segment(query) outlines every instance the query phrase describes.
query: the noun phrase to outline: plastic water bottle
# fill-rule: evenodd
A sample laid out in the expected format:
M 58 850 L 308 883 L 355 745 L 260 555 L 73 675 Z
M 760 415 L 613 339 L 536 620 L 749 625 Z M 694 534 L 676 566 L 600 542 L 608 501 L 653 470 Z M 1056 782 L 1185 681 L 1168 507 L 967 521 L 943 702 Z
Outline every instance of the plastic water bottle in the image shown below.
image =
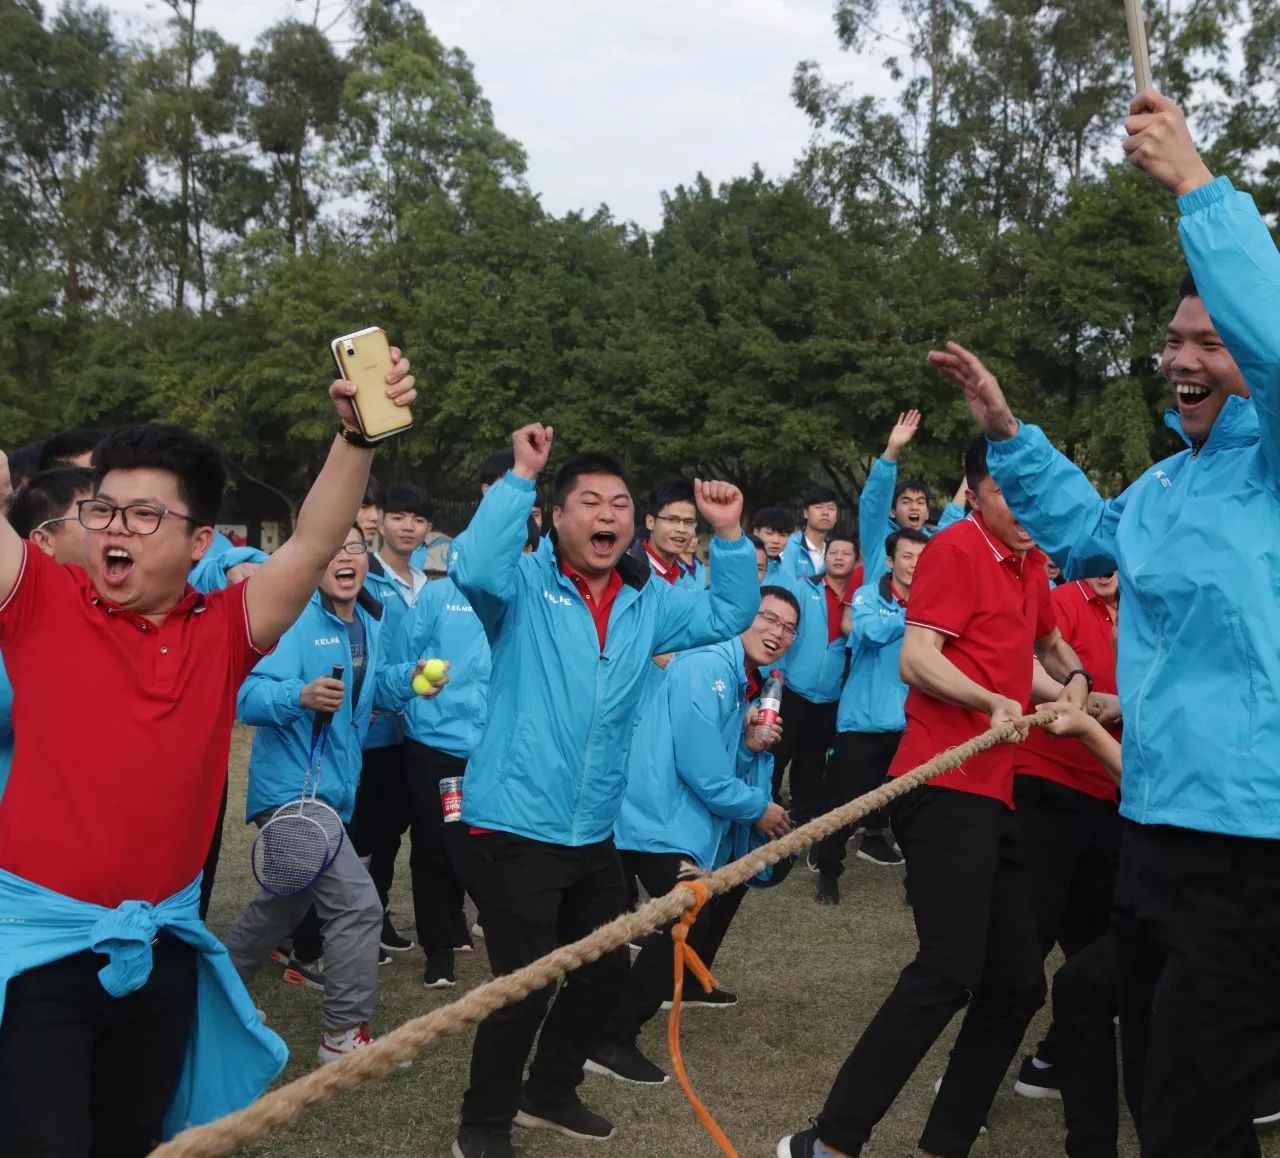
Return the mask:
M 781 702 L 784 683 L 783 673 L 777 668 L 769 672 L 769 677 L 762 689 L 753 735 L 754 739 L 758 742 L 766 744 L 772 741 L 774 737 L 776 724 L 780 714 Z

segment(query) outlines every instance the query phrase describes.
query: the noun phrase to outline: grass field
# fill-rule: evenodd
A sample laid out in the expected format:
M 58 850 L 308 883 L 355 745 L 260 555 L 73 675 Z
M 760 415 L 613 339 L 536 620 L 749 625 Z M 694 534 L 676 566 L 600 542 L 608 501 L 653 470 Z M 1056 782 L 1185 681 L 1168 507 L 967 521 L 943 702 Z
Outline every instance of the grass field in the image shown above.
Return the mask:
M 683 1034 L 686 1063 L 696 1089 L 744 1158 L 770 1158 L 780 1134 L 805 1125 L 819 1109 L 836 1069 L 916 947 L 909 909 L 902 902 L 902 870 L 878 868 L 852 858 L 843 880 L 844 904 L 822 908 L 812 902 L 813 876 L 801 867 L 780 887 L 748 896 L 716 964 L 721 983 L 741 997 L 736 1010 L 688 1013 Z M 409 1070 L 346 1096 L 247 1151 L 262 1158 L 375 1158 L 379 1156 L 442 1158 L 448 1154 L 466 1076 L 471 1036 L 431 1046 Z M 543 1133 L 515 1132 L 517 1149 L 528 1156 L 613 1154 L 621 1158 L 713 1158 L 721 1151 L 703 1134 L 675 1082 L 652 1091 L 590 1076 L 580 1090 L 585 1101 L 615 1122 L 615 1139 L 604 1145 L 573 1142 Z M 990 1132 L 973 1148 L 976 1158 L 1026 1158 L 1064 1153 L 1060 1103 L 1019 1098 L 1007 1080 L 990 1113 Z M 232 797 L 211 919 L 215 932 L 225 932 L 255 890 L 248 864 L 249 833 L 242 822 L 248 733 L 237 731 L 233 760 Z M 314 1066 L 320 1028 L 318 995 L 282 983 L 280 967 L 268 966 L 255 979 L 254 996 L 294 1053 L 284 1078 L 298 1077 Z M 948 1033 L 910 1082 L 866 1149 L 867 1158 L 903 1158 L 917 1153 L 915 1145 L 952 1038 Z M 423 956 L 416 950 L 382 969 L 374 1032 L 386 1031 L 451 999 L 420 987 Z M 490 978 L 481 942 L 475 955 L 459 955 L 459 986 L 451 997 Z M 405 849 L 398 871 L 391 909 L 402 932 L 412 928 Z M 666 1069 L 665 1020 L 647 1027 L 641 1046 Z M 1264 1153 L 1280 1157 L 1280 1134 L 1264 1139 Z M 1137 1158 L 1137 1144 L 1127 1131 L 1119 1153 Z M 1044 1023 L 1038 1019 L 1029 1038 L 1036 1041 Z

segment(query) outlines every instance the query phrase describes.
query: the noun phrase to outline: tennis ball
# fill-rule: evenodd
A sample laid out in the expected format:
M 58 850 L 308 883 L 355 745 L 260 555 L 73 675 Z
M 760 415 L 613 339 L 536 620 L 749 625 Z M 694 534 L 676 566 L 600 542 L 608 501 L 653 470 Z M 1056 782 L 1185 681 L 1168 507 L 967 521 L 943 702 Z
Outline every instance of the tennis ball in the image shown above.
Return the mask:
M 434 658 L 426 661 L 421 673 L 433 685 L 441 683 L 446 675 L 446 664 L 439 659 Z
M 425 695 L 430 692 L 434 685 L 423 674 L 417 674 L 412 681 L 412 689 L 415 694 L 420 695 Z

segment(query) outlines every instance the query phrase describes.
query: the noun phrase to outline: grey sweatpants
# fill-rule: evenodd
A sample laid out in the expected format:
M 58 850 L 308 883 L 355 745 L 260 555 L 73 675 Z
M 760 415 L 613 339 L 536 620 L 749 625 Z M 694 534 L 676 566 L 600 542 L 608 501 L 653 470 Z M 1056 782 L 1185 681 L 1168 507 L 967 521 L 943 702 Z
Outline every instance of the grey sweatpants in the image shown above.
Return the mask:
M 260 890 L 224 939 L 234 966 L 246 985 L 274 948 L 296 927 L 312 904 L 320 920 L 325 964 L 322 1022 L 325 1029 L 334 1034 L 371 1021 L 376 999 L 380 934 L 384 910 L 366 866 L 357 855 L 349 839 L 345 839 L 333 863 L 308 890 L 289 897 L 278 897 Z

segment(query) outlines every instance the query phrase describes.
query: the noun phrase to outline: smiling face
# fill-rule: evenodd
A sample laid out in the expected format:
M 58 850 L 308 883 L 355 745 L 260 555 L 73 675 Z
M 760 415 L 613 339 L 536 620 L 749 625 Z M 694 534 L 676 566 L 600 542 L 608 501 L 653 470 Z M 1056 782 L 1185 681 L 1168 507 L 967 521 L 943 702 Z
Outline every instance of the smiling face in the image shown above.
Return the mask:
M 431 522 L 421 515 L 403 511 L 384 513 L 381 524 L 384 548 L 401 557 L 407 558 L 424 543 L 425 539 L 431 528 Z
M 901 528 L 919 529 L 928 521 L 929 509 L 927 496 L 921 491 L 907 489 L 900 494 L 893 508 L 892 516 Z
M 1218 334 L 1200 296 L 1184 297 L 1168 328 L 1160 368 L 1174 395 L 1183 431 L 1194 442 L 1203 442 L 1229 396 L 1249 397 L 1249 392 L 1239 368 Z
M 696 527 L 697 511 L 694 503 L 683 501 L 667 503 L 657 514 L 646 517 L 646 526 L 651 532 L 650 545 L 663 559 L 670 561 L 688 551 L 696 542 Z
M 894 554 L 890 560 L 892 582 L 905 594 L 909 592 L 918 560 L 925 545 L 907 540 L 900 540 L 895 546 Z
M 164 615 L 183 598 L 191 566 L 205 555 L 214 534 L 210 526 L 197 527 L 180 516 L 189 513 L 177 476 L 164 470 L 138 469 L 112 471 L 103 478 L 94 498 L 116 507 L 139 505 L 152 510 L 169 510 L 154 533 L 142 535 L 124 528 L 122 516 L 117 512 L 104 530 L 85 531 L 84 548 L 86 568 L 100 596 L 143 615 Z
M 751 625 L 740 637 L 748 664 L 753 667 L 767 670 L 783 656 L 795 638 L 794 632 L 798 624 L 797 612 L 791 604 L 773 595 L 767 595 L 761 601 L 756 617 Z
M 343 547 L 330 562 L 320 583 L 320 590 L 338 608 L 346 609 L 352 606 L 364 584 L 368 569 L 368 560 L 362 530 L 353 527 L 347 534 Z
M 557 532 L 558 550 L 561 560 L 586 578 L 607 576 L 614 568 L 634 537 L 635 527 L 633 502 L 626 484 L 619 476 L 604 474 L 584 474 L 577 477 L 575 487 L 552 512 L 553 524 Z
M 978 490 L 968 489 L 967 496 L 972 507 L 981 514 L 988 529 L 999 541 L 1016 553 L 1024 554 L 1035 546 L 1034 541 L 1013 515 L 999 487 L 990 475 L 979 483 Z

